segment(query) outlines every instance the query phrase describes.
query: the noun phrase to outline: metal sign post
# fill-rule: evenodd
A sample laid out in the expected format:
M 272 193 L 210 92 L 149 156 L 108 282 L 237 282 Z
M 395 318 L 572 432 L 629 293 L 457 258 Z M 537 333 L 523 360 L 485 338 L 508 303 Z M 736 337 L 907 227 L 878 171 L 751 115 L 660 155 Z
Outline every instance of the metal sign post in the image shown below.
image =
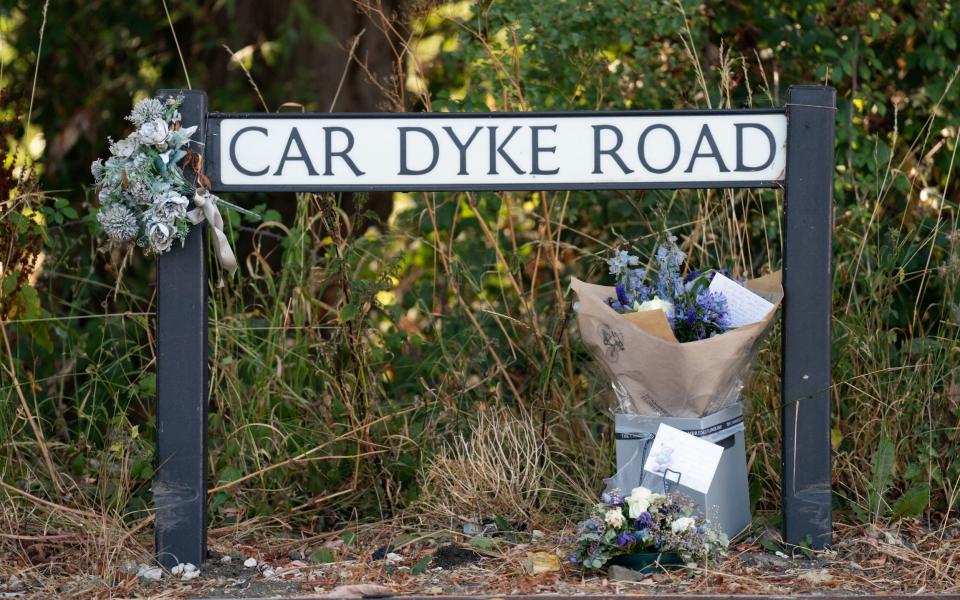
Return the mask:
M 249 191 L 407 191 L 647 189 L 767 187 L 785 189 L 782 399 L 784 533 L 789 544 L 829 545 L 832 531 L 830 422 L 832 181 L 834 148 L 835 90 L 820 86 L 792 87 L 784 109 L 697 111 L 641 111 L 461 114 L 443 113 L 322 114 L 208 113 L 203 91 L 162 90 L 161 97 L 183 96 L 183 126 L 200 125 L 194 137 L 205 157 L 204 170 L 214 192 Z M 156 508 L 156 553 L 167 567 L 182 562 L 202 563 L 206 553 L 208 367 L 207 362 L 207 265 L 205 229 L 197 226 L 184 245 L 160 256 L 158 270 L 158 353 L 157 466 L 153 489 Z

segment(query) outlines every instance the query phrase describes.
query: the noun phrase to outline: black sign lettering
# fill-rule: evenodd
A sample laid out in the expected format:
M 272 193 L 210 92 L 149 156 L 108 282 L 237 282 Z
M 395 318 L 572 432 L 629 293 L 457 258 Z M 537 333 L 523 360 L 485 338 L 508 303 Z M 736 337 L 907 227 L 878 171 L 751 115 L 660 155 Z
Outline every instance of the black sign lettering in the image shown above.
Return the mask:
M 239 138 L 245 133 L 249 131 L 253 131 L 261 133 L 265 136 L 269 135 L 267 129 L 263 127 L 250 126 L 240 129 L 232 138 L 229 145 L 229 157 L 234 167 L 241 173 L 248 176 L 261 176 L 267 174 L 269 170 L 269 165 L 258 171 L 249 170 L 240 165 L 236 155 L 236 148 Z
M 718 165 L 719 172 L 730 172 L 724 163 L 708 124 L 704 124 L 701 129 L 694 151 L 689 164 L 685 172 L 692 172 L 695 161 L 699 158 L 714 158 Z M 710 153 L 700 154 L 701 144 L 705 139 L 710 148 Z
M 623 135 L 619 128 L 611 125 L 593 125 L 594 137 L 594 165 L 593 174 L 603 174 L 601 167 L 601 155 L 610 155 L 625 174 L 633 173 L 633 169 L 628 168 L 627 166 L 617 153 L 623 142 Z M 601 149 L 600 144 L 602 131 L 614 131 L 616 141 L 613 147 L 608 149 Z
M 776 145 L 773 133 L 765 126 L 758 123 L 745 123 L 741 124 L 735 124 L 736 132 L 737 165 L 735 170 L 739 172 L 760 171 L 768 167 L 774 160 L 776 149 Z M 758 129 L 763 132 L 769 145 L 769 153 L 765 162 L 758 166 L 746 166 L 744 158 L 743 130 L 748 128 Z
M 490 141 L 490 168 L 487 174 L 494 175 L 499 174 L 496 167 L 497 157 L 497 153 L 506 161 L 517 174 L 524 174 L 524 172 L 510 156 L 504 151 L 504 147 L 509 143 L 512 138 L 521 128 L 520 126 L 514 126 L 511 131 L 503 141 L 498 146 L 496 142 L 497 130 L 497 126 L 488 126 Z
M 644 130 L 639 139 L 638 144 L 638 156 L 640 161 L 644 168 L 650 172 L 658 174 L 666 173 L 674 168 L 680 157 L 680 142 L 679 137 L 675 131 L 670 127 L 664 124 L 655 124 Z M 646 140 L 649 133 L 658 129 L 667 131 L 673 139 L 673 156 L 670 163 L 665 168 L 656 168 L 650 165 L 646 158 Z
M 456 135 L 452 127 L 446 126 L 443 128 L 459 150 L 460 160 L 460 165 L 458 175 L 468 175 L 466 164 L 467 162 L 467 149 L 481 131 L 483 126 L 477 126 L 468 138 L 466 142 L 462 142 Z M 435 150 L 436 153 L 436 145 Z
M 539 145 L 539 131 L 557 131 L 557 125 L 550 126 L 531 126 L 532 146 L 531 152 L 532 156 L 531 174 L 540 175 L 551 175 L 559 173 L 559 168 L 548 170 L 541 170 L 539 162 L 539 156 L 541 152 L 555 154 L 557 146 L 545 147 Z
M 297 127 L 293 127 L 287 141 L 286 146 L 279 165 L 274 175 L 281 175 L 286 161 L 300 161 L 304 162 L 310 176 L 314 176 L 318 175 L 313 165 L 305 148 Z M 300 156 L 290 156 L 290 151 L 293 144 L 296 144 Z
M 399 175 L 421 175 L 430 172 L 437 164 L 439 157 L 439 148 L 437 139 L 428 129 L 420 127 L 399 127 L 400 137 L 400 166 Z M 407 147 L 407 134 L 411 132 L 420 133 L 427 137 L 432 147 L 432 157 L 428 167 L 421 169 L 410 169 L 408 166 Z
M 351 131 L 343 127 L 324 127 L 325 137 L 325 170 L 324 175 L 333 175 L 332 166 L 332 161 L 335 156 L 341 158 L 351 170 L 356 177 L 365 174 L 356 165 L 348 155 L 354 144 L 354 137 Z M 335 132 L 345 134 L 347 142 L 346 147 L 342 150 L 334 152 L 332 149 L 332 137 Z

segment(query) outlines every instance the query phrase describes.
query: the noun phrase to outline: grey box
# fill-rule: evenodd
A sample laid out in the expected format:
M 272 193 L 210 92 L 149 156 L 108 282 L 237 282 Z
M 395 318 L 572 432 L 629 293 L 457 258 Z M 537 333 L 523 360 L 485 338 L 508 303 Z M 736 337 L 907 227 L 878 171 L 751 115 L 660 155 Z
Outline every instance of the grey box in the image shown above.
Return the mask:
M 732 539 L 746 529 L 751 522 L 747 476 L 742 407 L 738 404 L 701 418 L 662 417 L 621 414 L 615 415 L 617 473 L 607 481 L 607 492 L 618 488 L 628 495 L 632 488 L 642 485 L 658 493 L 675 490 L 691 498 L 699 505 L 707 519 Z M 677 482 L 672 481 L 672 474 L 667 473 L 667 482 L 659 475 L 643 471 L 643 465 L 661 422 L 665 424 L 719 445 L 724 448 L 718 468 L 708 493 L 704 494 L 684 486 L 681 473 Z

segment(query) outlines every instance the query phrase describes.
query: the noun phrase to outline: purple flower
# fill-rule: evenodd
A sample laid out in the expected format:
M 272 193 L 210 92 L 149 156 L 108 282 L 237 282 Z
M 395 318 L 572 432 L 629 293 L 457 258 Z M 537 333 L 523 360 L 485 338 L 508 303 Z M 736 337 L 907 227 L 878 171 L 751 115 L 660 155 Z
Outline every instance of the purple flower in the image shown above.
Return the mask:
M 616 537 L 614 544 L 622 548 L 627 546 L 635 542 L 635 537 L 629 533 L 623 532 Z
M 605 504 L 616 506 L 621 506 L 624 504 L 624 500 L 623 495 L 616 491 L 608 493 L 604 492 L 601 497 L 601 501 Z
M 617 294 L 617 299 L 621 305 L 626 307 L 631 305 L 632 303 L 629 298 L 627 293 L 626 284 L 622 282 L 618 282 L 615 286 L 616 296 Z
M 649 528 L 653 526 L 653 516 L 647 511 L 643 511 L 635 521 L 636 529 L 640 530 L 644 530 Z

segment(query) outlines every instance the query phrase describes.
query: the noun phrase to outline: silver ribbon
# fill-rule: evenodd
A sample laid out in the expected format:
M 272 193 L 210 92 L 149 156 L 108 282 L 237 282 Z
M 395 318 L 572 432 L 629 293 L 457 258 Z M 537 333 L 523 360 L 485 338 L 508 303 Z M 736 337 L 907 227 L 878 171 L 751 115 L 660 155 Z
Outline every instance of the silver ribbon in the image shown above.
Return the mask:
M 193 199 L 196 208 L 187 213 L 187 219 L 193 224 L 200 224 L 205 220 L 209 223 L 214 235 L 213 239 L 214 245 L 221 267 L 227 271 L 231 276 L 235 273 L 238 267 L 238 263 L 227 238 L 223 230 L 224 222 L 217 205 L 218 197 L 203 188 L 198 188 L 195 192 Z M 219 285 L 223 286 L 223 280 L 221 276 Z

